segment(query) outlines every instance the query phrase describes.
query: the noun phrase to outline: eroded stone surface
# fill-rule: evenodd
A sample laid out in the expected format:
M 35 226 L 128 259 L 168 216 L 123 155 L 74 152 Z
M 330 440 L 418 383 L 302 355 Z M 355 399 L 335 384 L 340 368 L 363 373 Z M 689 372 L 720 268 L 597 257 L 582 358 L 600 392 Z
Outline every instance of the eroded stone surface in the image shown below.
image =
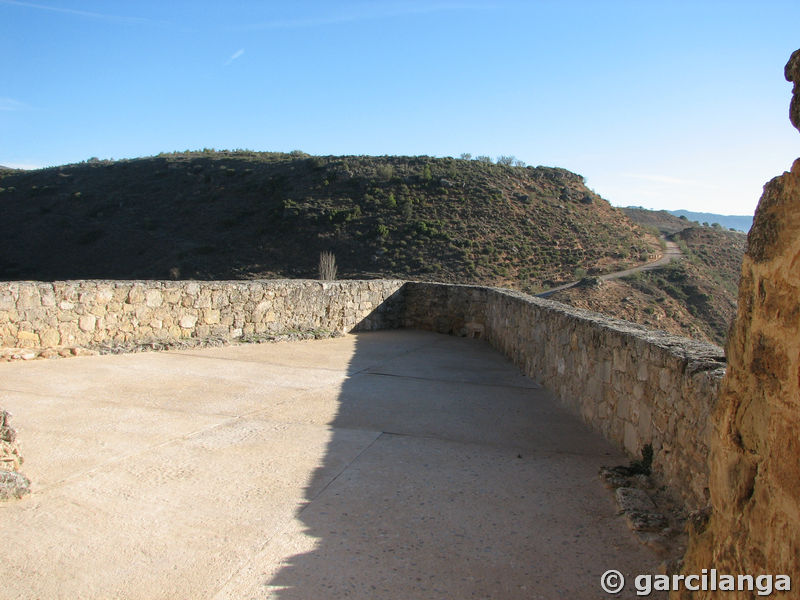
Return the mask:
M 793 92 L 793 97 L 790 104 L 790 119 L 793 125 L 800 130 L 800 48 L 792 54 L 785 68 L 785 78 L 789 81 L 794 83 Z
M 788 574 L 796 587 L 800 573 L 800 423 L 800 159 L 795 161 L 791 171 L 767 183 L 760 201 L 743 264 L 737 315 L 728 344 L 728 369 L 713 418 L 710 464 L 710 494 L 712 511 L 706 523 L 707 512 L 699 514 L 693 527 L 690 548 L 685 560 L 684 573 L 699 573 L 701 569 L 713 567 L 722 573 Z M 800 53 L 795 51 L 786 69 L 787 79 L 799 82 Z M 697 592 L 674 597 L 695 599 L 717 597 L 710 593 Z M 798 126 L 797 84 L 792 105 L 793 125 Z M 730 593 L 725 597 L 736 599 L 752 598 L 752 592 Z
M 18 472 L 23 460 L 16 439 L 16 430 L 12 428 L 10 420 L 11 416 L 9 412 L 0 408 L 0 500 L 6 500 L 13 497 L 19 498 L 29 492 L 30 481 L 23 475 Z

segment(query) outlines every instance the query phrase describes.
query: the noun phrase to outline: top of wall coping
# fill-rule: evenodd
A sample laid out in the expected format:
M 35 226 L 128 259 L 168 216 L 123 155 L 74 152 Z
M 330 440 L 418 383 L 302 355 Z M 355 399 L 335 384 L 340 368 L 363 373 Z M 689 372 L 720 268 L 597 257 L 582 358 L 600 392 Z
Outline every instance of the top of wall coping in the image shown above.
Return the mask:
M 322 287 L 357 284 L 402 285 L 415 285 L 439 287 L 443 289 L 457 289 L 470 290 L 482 293 L 493 293 L 512 298 L 591 324 L 599 328 L 633 338 L 662 349 L 678 358 L 689 361 L 690 372 L 722 370 L 726 363 L 724 350 L 716 345 L 672 334 L 584 309 L 574 307 L 551 300 L 532 296 L 516 290 L 487 286 L 393 279 L 340 279 L 329 281 L 314 279 L 260 279 L 238 280 L 151 280 L 77 279 L 75 280 L 43 281 L 28 280 L 0 282 L 0 286 L 13 288 L 21 284 L 60 286 L 78 286 L 82 284 L 103 285 L 131 285 L 175 287 L 192 284 L 217 286 L 222 285 L 266 285 L 270 286 L 318 284 Z
M 485 286 L 423 282 L 407 282 L 409 283 L 485 291 L 516 299 L 581 321 L 588 322 L 600 328 L 641 340 L 646 343 L 660 348 L 677 357 L 689 361 L 691 372 L 723 370 L 726 365 L 726 361 L 724 349 L 711 343 L 680 336 L 585 309 L 574 307 L 548 299 L 535 297 L 515 290 Z M 722 376 L 722 371 L 717 375 Z

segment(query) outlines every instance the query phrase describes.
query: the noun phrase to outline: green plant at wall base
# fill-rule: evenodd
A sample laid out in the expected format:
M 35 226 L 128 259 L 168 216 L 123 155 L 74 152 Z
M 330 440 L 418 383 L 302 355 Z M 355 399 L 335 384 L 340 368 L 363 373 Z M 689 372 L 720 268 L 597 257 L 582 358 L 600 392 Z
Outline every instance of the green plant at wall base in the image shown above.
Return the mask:
M 653 449 L 652 444 L 647 444 L 642 447 L 641 452 L 642 456 L 641 460 L 635 460 L 631 462 L 629 467 L 631 474 L 639 474 L 650 475 L 652 466 L 653 456 Z

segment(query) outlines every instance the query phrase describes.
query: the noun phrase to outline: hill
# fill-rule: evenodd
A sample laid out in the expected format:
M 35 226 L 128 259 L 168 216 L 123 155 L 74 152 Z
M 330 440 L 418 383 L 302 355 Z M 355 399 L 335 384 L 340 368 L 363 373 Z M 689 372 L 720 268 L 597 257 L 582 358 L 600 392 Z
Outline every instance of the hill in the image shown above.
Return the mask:
M 615 270 L 645 261 L 660 250 L 656 239 L 584 186 L 583 177 L 560 168 L 512 166 L 474 160 L 423 157 L 311 156 L 302 153 L 204 152 L 171 153 L 143 159 L 89 162 L 33 171 L 17 171 L 0 173 L 0 202 L 4 217 L 0 223 L 0 273 L 1 279 L 159 278 L 238 279 L 269 277 L 316 277 L 320 251 L 334 251 L 342 278 L 383 276 L 507 286 L 533 292 L 583 275 Z
M 605 313 L 660 329 L 721 345 L 725 344 L 728 329 L 736 312 L 738 285 L 747 238 L 745 234 L 712 227 L 689 227 L 667 237 L 681 246 L 684 258 L 662 269 L 640 273 L 623 279 L 561 291 L 550 296 L 554 300 Z
M 655 211 L 637 207 L 625 207 L 620 210 L 633 221 L 647 228 L 658 230 L 660 233 L 669 235 L 693 226 L 687 217 L 680 218 L 664 210 Z

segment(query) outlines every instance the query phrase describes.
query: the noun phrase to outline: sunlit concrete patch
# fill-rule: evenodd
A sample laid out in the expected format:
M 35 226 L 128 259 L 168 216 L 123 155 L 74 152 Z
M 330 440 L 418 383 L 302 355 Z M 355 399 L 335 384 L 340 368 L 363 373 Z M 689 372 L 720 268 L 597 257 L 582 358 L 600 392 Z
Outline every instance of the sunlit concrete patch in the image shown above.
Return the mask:
M 0 531 L 5 539 L 14 540 L 14 548 L 0 566 L 5 585 L 0 597 L 29 598 L 204 598 L 244 564 L 304 506 L 307 498 L 315 496 L 376 438 L 377 433 L 364 431 L 338 431 L 334 442 L 329 428 L 245 420 L 237 420 L 93 471 L 25 502 L 2 507 Z
M 385 598 L 390 599 L 425 598 L 597 598 L 601 573 L 616 564 L 628 576 L 654 569 L 652 561 L 633 538 L 622 533 L 613 501 L 596 479 L 598 458 L 572 455 L 520 457 L 513 449 L 385 434 L 367 450 L 253 560 L 252 564 L 224 587 L 217 598 L 262 598 L 293 600 L 320 597 Z M 298 540 L 309 548 L 287 556 L 284 551 Z
M 627 573 L 655 571 L 657 560 L 636 543 L 595 474 L 601 464 L 624 462 L 624 457 L 553 402 L 552 397 L 482 342 L 413 331 L 389 331 L 314 342 L 272 344 L 0 365 L 0 394 L 14 415 L 34 493 L 18 501 L 0 504 L 0 538 L 14 541 L 0 550 L 0 598 L 315 598 L 538 598 L 600 596 L 599 574 L 611 567 Z

